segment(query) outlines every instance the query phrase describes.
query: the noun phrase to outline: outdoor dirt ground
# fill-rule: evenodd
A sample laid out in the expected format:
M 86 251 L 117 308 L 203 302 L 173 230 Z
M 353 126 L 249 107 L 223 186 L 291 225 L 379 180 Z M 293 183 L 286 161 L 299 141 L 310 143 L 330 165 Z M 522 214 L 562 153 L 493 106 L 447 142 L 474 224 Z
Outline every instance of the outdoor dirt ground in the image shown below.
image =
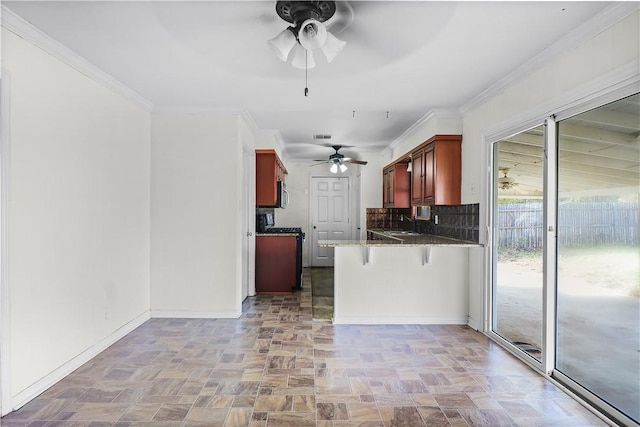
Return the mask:
M 637 248 L 592 248 L 585 250 L 560 251 L 559 271 L 558 310 L 559 315 L 558 348 L 558 366 L 561 371 L 636 418 L 640 419 L 640 301 L 638 297 L 640 253 Z M 507 256 L 501 256 L 497 267 L 498 289 L 496 297 L 497 311 L 497 332 L 512 342 L 525 342 L 541 347 L 542 315 L 542 274 L 541 257 L 538 253 L 521 256 L 512 253 Z

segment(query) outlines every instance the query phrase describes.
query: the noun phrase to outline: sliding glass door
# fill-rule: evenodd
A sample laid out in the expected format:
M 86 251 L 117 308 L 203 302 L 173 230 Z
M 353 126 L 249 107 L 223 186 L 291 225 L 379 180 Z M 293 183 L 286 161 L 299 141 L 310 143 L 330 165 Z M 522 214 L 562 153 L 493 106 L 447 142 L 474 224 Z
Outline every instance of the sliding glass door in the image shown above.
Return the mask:
M 493 290 L 493 331 L 537 362 L 541 361 L 543 310 L 542 302 L 543 290 L 543 181 L 544 135 L 542 125 L 497 142 L 494 147 L 494 162 L 497 166 L 495 181 L 495 206 Z
M 638 217 L 640 142 L 640 97 L 636 95 L 559 122 L 558 127 L 558 206 L 557 345 L 556 370 L 635 421 L 640 423 L 640 304 Z
M 559 121 L 550 118 L 546 128 L 542 125 L 501 140 L 493 144 L 492 274 L 490 334 L 536 368 L 551 375 L 622 425 L 640 424 L 640 267 L 639 210 L 640 178 L 640 94 L 632 96 Z

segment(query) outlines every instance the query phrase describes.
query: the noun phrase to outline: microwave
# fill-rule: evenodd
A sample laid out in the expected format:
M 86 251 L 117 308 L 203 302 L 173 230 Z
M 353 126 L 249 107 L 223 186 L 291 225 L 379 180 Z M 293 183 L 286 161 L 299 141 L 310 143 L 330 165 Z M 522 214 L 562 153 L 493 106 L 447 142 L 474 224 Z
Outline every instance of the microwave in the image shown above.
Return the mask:
M 288 206 L 289 202 L 289 194 L 286 188 L 286 184 L 282 181 L 277 181 L 277 198 L 276 207 L 279 208 L 285 208 Z
M 429 221 L 431 220 L 431 206 L 426 205 L 428 206 L 415 206 L 414 209 L 414 219 L 416 220 Z

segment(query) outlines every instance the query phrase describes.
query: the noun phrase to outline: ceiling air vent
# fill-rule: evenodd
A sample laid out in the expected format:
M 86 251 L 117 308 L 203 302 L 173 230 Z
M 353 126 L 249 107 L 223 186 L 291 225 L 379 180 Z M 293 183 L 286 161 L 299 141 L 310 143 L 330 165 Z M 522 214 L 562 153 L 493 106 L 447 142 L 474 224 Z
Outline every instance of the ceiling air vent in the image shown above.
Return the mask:
M 330 134 L 315 134 L 313 137 L 314 140 L 328 140 L 332 139 L 332 135 Z

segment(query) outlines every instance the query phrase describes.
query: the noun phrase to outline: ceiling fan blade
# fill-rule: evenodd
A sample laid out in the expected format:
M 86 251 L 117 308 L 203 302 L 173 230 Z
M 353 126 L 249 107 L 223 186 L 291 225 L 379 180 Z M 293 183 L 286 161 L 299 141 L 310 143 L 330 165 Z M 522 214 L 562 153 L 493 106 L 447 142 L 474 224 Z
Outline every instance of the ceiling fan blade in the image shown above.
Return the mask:
M 350 163 L 356 164 L 365 165 L 369 162 L 365 161 L 364 161 L 352 159 L 343 159 L 345 162 Z
M 341 33 L 353 22 L 354 16 L 354 12 L 352 7 L 348 1 L 341 1 L 336 3 L 336 11 L 333 17 L 326 22 L 325 23 L 327 30 L 331 32 L 334 36 L 338 36 Z
M 324 165 L 330 162 L 325 161 L 321 161 L 318 163 L 314 163 L 309 165 L 309 167 L 317 166 L 322 165 Z
M 332 161 L 328 160 L 324 159 L 325 160 L 315 159 L 311 161 L 325 163 L 329 163 Z

